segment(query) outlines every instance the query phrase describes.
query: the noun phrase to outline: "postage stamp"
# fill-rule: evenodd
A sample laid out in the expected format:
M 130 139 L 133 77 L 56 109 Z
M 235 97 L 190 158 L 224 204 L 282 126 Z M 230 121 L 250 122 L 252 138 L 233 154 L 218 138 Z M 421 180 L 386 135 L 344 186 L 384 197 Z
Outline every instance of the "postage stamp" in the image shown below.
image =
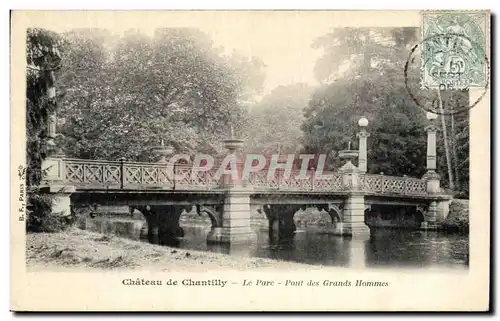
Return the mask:
M 489 13 L 482 11 L 422 11 L 422 35 L 421 84 L 423 88 L 455 89 L 484 88 L 488 82 L 487 38 L 489 26 Z

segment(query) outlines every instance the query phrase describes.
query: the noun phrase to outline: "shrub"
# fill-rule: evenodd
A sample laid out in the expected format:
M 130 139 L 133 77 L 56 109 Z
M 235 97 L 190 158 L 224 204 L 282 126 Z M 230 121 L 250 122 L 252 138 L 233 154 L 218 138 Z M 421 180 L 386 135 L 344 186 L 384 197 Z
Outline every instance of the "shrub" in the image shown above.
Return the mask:
M 70 226 L 73 220 L 71 215 L 67 216 L 62 213 L 52 213 L 52 207 L 54 200 L 53 195 L 41 193 L 39 189 L 34 189 L 28 193 L 27 217 L 26 228 L 27 232 L 58 232 L 63 230 Z
M 444 228 L 449 231 L 467 233 L 469 230 L 469 200 L 460 200 L 454 199 L 450 204 L 450 211 L 444 223 Z
M 55 94 L 55 73 L 58 69 L 61 62 L 61 54 L 59 49 L 62 43 L 58 34 L 47 30 L 34 28 L 27 30 L 27 43 L 26 60 L 27 64 L 26 75 L 26 117 L 27 155 L 26 184 L 28 188 L 27 195 L 28 202 L 27 207 L 27 217 L 26 230 L 32 232 L 53 232 L 62 230 L 70 222 L 70 218 L 52 212 L 53 196 L 42 194 L 39 188 L 43 174 L 41 168 L 42 162 L 48 155 L 47 145 L 49 116 L 58 109 Z

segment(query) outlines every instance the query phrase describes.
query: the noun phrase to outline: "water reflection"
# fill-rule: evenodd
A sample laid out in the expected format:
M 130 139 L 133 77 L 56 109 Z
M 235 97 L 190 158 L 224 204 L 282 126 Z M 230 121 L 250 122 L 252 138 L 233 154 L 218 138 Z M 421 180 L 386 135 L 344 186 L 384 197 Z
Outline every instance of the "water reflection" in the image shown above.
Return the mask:
M 280 239 L 278 240 L 270 238 L 267 229 L 260 227 L 255 228 L 258 236 L 256 244 L 207 244 L 205 239 L 210 227 L 194 227 L 184 226 L 185 237 L 180 240 L 179 247 L 189 249 L 210 251 L 239 256 L 249 256 L 324 265 L 350 267 L 418 267 L 441 266 L 468 266 L 468 237 L 463 235 L 446 235 L 435 232 L 392 230 L 376 230 L 367 240 L 360 240 L 336 236 L 322 232 L 320 228 L 314 227 L 308 227 L 297 230 L 293 238 Z
M 267 258 L 313 264 L 348 267 L 401 267 L 460 266 L 465 268 L 468 266 L 469 248 L 468 236 L 462 235 L 448 235 L 436 232 L 393 230 L 372 230 L 371 236 L 364 240 L 345 238 L 330 234 L 328 226 L 299 226 L 292 238 L 282 238 L 278 239 L 271 237 L 265 224 L 255 224 L 253 228 L 257 235 L 257 241 L 253 244 L 207 244 L 206 238 L 210 228 L 210 223 L 194 225 L 184 222 L 182 226 L 184 230 L 184 238 L 167 238 L 148 240 L 147 233 L 140 225 L 134 223 L 132 227 L 118 229 L 121 236 L 125 233 L 130 233 L 130 237 L 136 239 L 141 235 L 141 241 L 188 249 L 217 252 L 237 256 L 247 256 Z M 108 226 L 100 224 L 101 230 Z
M 256 244 L 233 244 L 229 245 L 213 244 L 207 245 L 206 238 L 209 228 L 199 227 L 184 227 L 185 236 L 180 242 L 179 247 L 189 249 L 204 250 L 234 255 L 251 256 L 315 264 L 351 267 L 417 267 L 440 266 L 467 266 L 469 253 L 468 237 L 463 235 L 445 235 L 434 232 L 392 230 L 375 230 L 367 240 L 345 238 L 321 232 L 319 228 L 309 227 L 296 231 L 294 238 L 278 239 L 270 239 L 266 228 L 255 228 L 258 236 Z
M 463 235 L 448 235 L 432 231 L 417 231 L 377 230 L 373 232 L 366 252 L 368 265 L 374 267 L 379 266 L 384 267 L 388 266 L 419 267 L 449 265 L 468 265 L 469 248 L 468 243 L 468 237 Z

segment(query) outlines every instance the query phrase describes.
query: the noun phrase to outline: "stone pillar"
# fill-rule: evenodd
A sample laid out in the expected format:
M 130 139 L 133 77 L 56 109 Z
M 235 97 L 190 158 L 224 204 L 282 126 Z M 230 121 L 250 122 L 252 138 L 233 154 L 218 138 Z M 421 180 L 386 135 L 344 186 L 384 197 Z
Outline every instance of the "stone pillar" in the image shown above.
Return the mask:
M 179 225 L 179 219 L 185 207 L 176 205 L 149 205 L 139 209 L 144 215 L 148 224 L 148 241 L 153 244 L 168 245 L 177 245 L 179 242 L 178 238 L 184 236 L 184 230 Z
M 160 234 L 165 236 L 169 238 L 175 238 L 184 237 L 184 231 L 180 225 L 180 217 L 184 209 L 183 206 L 170 205 L 168 206 L 162 207 L 162 213 L 160 213 Z
M 349 253 L 349 267 L 353 269 L 362 269 L 366 267 L 367 263 L 367 257 L 369 249 L 369 241 L 370 243 L 369 237 L 369 233 L 366 237 L 353 239 L 347 246 Z
M 428 208 L 427 215 L 426 219 L 427 225 L 426 224 L 427 229 L 432 229 L 436 228 L 437 212 L 437 203 L 435 200 L 431 200 Z
M 143 214 L 146 219 L 148 228 L 148 239 L 149 243 L 154 244 L 160 244 L 159 237 L 159 213 L 156 209 L 151 206 L 147 205 L 149 206 L 141 207 L 139 209 Z
M 207 242 L 212 243 L 243 243 L 256 241 L 256 233 L 251 229 L 250 222 L 250 199 L 251 189 L 239 186 L 228 187 L 225 197 L 222 212 L 222 227 L 213 227 L 207 237 Z
M 269 240 L 271 241 L 280 239 L 280 222 L 279 218 L 272 218 L 268 219 L 268 224 Z
M 342 235 L 351 236 L 357 238 L 363 238 L 369 237 L 370 233 L 370 229 L 365 223 L 365 208 L 364 195 L 357 193 L 351 193 L 346 199 L 344 203 L 343 215 L 342 222 Z
M 357 192 L 361 191 L 359 169 L 349 160 L 346 164 L 341 167 L 339 171 L 342 175 L 342 186 L 344 191 L 349 192 Z
M 48 116 L 47 133 L 48 140 L 47 141 L 47 145 L 49 153 L 53 153 L 57 151 L 55 142 L 53 141 L 56 137 L 56 125 L 57 121 L 56 112 L 54 111 Z M 55 84 L 55 75 L 54 71 L 45 72 L 46 88 L 46 97 L 50 100 L 54 100 L 56 95 Z
M 323 210 L 327 212 L 331 220 L 331 226 L 327 228 L 327 232 L 330 234 L 337 235 L 342 235 L 342 210 L 343 204 L 328 203 L 325 205 L 320 205 L 316 207 L 319 211 Z
M 48 120 L 47 133 L 47 137 L 50 139 L 54 139 L 56 136 L 56 124 L 57 120 L 56 113 L 54 112 L 49 115 Z
M 446 200 L 441 200 L 437 202 L 437 206 L 436 221 L 437 224 L 443 224 L 447 217 L 449 213 L 449 208 L 451 200 L 449 199 L 444 199 Z
M 44 175 L 42 179 L 43 183 L 50 185 L 64 185 L 64 158 L 60 157 L 52 156 L 54 157 L 48 157 L 42 161 L 42 165 L 41 168 Z
M 295 223 L 293 219 L 294 215 L 299 209 L 304 207 L 302 205 L 294 204 L 286 204 L 280 205 L 276 204 L 274 205 L 265 205 L 263 208 L 269 223 L 269 235 L 270 241 L 283 239 L 287 239 L 292 238 L 296 229 Z
M 64 180 L 64 159 L 61 157 L 49 157 L 42 161 L 42 170 L 44 173 L 42 180 L 41 188 L 46 192 L 54 195 L 54 200 L 52 208 L 52 213 L 66 216 L 71 215 L 71 200 L 70 198 L 71 194 L 75 192 L 75 187 L 67 184 Z
M 422 178 L 426 180 L 427 184 L 427 193 L 432 194 L 440 193 L 441 190 L 440 185 L 440 177 L 436 170 L 436 163 L 437 159 L 436 152 L 436 138 L 437 126 L 432 122 L 426 127 L 427 135 L 427 158 L 426 156 L 427 164 L 427 170 Z M 428 118 L 432 120 L 434 116 L 433 116 L 428 113 Z
M 207 242 L 212 243 L 243 243 L 256 241 L 256 233 L 250 228 L 250 195 L 253 189 L 248 187 L 243 186 L 242 173 L 242 169 L 236 153 L 243 145 L 243 140 L 234 138 L 234 134 L 231 125 L 231 138 L 224 140 L 224 145 L 228 152 L 227 156 L 234 160 L 237 166 L 238 178 L 233 178 L 231 174 L 226 174 L 222 176 L 221 187 L 227 190 L 224 198 L 222 210 L 222 223 L 220 227 L 212 227 L 207 237 Z
M 158 237 L 160 245 L 176 246 L 180 243 L 179 238 L 182 238 L 184 235 L 184 231 L 179 225 L 179 217 L 182 209 L 179 210 L 177 206 L 168 206 L 162 207 L 158 214 Z
M 165 146 L 164 141 L 165 140 L 161 140 L 161 144 L 159 146 L 155 146 L 154 149 L 157 155 L 160 156 L 158 163 L 166 163 L 168 162 L 167 157 L 174 153 L 174 151 L 175 151 L 173 147 L 169 145 Z
M 367 172 L 367 139 L 370 135 L 366 130 L 366 126 L 368 125 L 368 121 L 366 118 L 362 117 L 359 121 L 358 123 L 361 129 L 357 136 L 359 139 L 359 152 L 358 165 L 359 171 L 362 175 L 363 174 Z
M 149 243 L 154 244 L 160 244 L 159 232 L 159 228 L 158 225 L 154 225 L 150 226 L 148 224 L 148 239 Z
M 437 129 L 436 125 L 432 124 L 431 124 L 426 127 L 427 137 L 427 157 L 426 161 L 427 171 L 435 171 L 436 169 L 436 135 Z
M 185 233 L 179 224 L 179 218 L 185 208 L 184 206 L 172 205 L 156 205 L 150 206 L 148 205 L 140 209 L 146 218 L 148 225 L 148 239 L 150 243 L 164 245 L 174 245 L 178 243 L 178 238 L 183 237 Z
M 242 172 L 243 168 L 242 163 L 237 154 L 238 150 L 239 150 L 243 147 L 244 143 L 243 139 L 238 139 L 234 137 L 233 128 L 231 124 L 231 138 L 227 139 L 223 141 L 224 146 L 227 150 L 226 159 L 230 159 L 232 160 L 229 164 L 233 170 L 232 166 L 236 166 L 237 176 L 238 177 L 234 177 L 230 174 L 224 174 L 221 178 L 221 186 L 226 188 L 239 187 L 243 186 L 243 181 Z
M 332 233 L 333 235 L 337 235 L 342 236 L 343 234 L 344 229 L 343 228 L 343 222 L 341 221 L 337 222 L 333 228 Z
M 426 186 L 428 195 L 429 194 L 437 194 L 441 192 L 440 181 L 440 175 L 438 174 L 434 171 L 429 171 L 423 175 L 422 179 L 426 180 Z
M 243 243 L 249 241 L 256 241 L 256 235 L 250 226 L 250 195 L 251 191 L 249 189 L 241 187 L 232 187 L 227 192 L 224 202 L 222 213 L 222 223 L 223 229 L 221 242 L 238 243 Z
M 337 231 L 341 233 L 344 236 L 350 236 L 358 238 L 365 238 L 370 236 L 370 229 L 365 223 L 365 205 L 364 194 L 361 187 L 359 177 L 360 176 L 358 168 L 357 169 L 349 160 L 341 169 L 343 185 L 347 195 L 344 201 L 343 209 L 342 222 Z
M 49 193 L 54 194 L 54 200 L 52 206 L 52 214 L 64 216 L 71 216 L 71 197 L 70 199 L 71 194 L 75 192 L 75 186 L 55 185 L 49 185 Z

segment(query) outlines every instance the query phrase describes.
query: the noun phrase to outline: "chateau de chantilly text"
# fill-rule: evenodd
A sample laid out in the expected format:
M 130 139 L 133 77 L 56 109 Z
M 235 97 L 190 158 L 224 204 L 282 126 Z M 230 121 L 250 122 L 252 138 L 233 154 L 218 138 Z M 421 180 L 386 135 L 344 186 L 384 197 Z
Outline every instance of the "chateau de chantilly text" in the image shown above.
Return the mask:
M 391 282 L 379 280 L 365 280 L 360 278 L 355 280 L 342 279 L 291 279 L 275 280 L 255 278 L 253 279 L 244 279 L 238 282 L 222 279 L 215 278 L 205 279 L 190 278 L 174 279 L 171 278 L 162 280 L 158 279 L 130 278 L 125 278 L 121 280 L 122 285 L 129 286 L 172 286 L 195 287 L 219 287 L 224 288 L 229 286 L 260 287 L 320 287 L 389 287 Z

